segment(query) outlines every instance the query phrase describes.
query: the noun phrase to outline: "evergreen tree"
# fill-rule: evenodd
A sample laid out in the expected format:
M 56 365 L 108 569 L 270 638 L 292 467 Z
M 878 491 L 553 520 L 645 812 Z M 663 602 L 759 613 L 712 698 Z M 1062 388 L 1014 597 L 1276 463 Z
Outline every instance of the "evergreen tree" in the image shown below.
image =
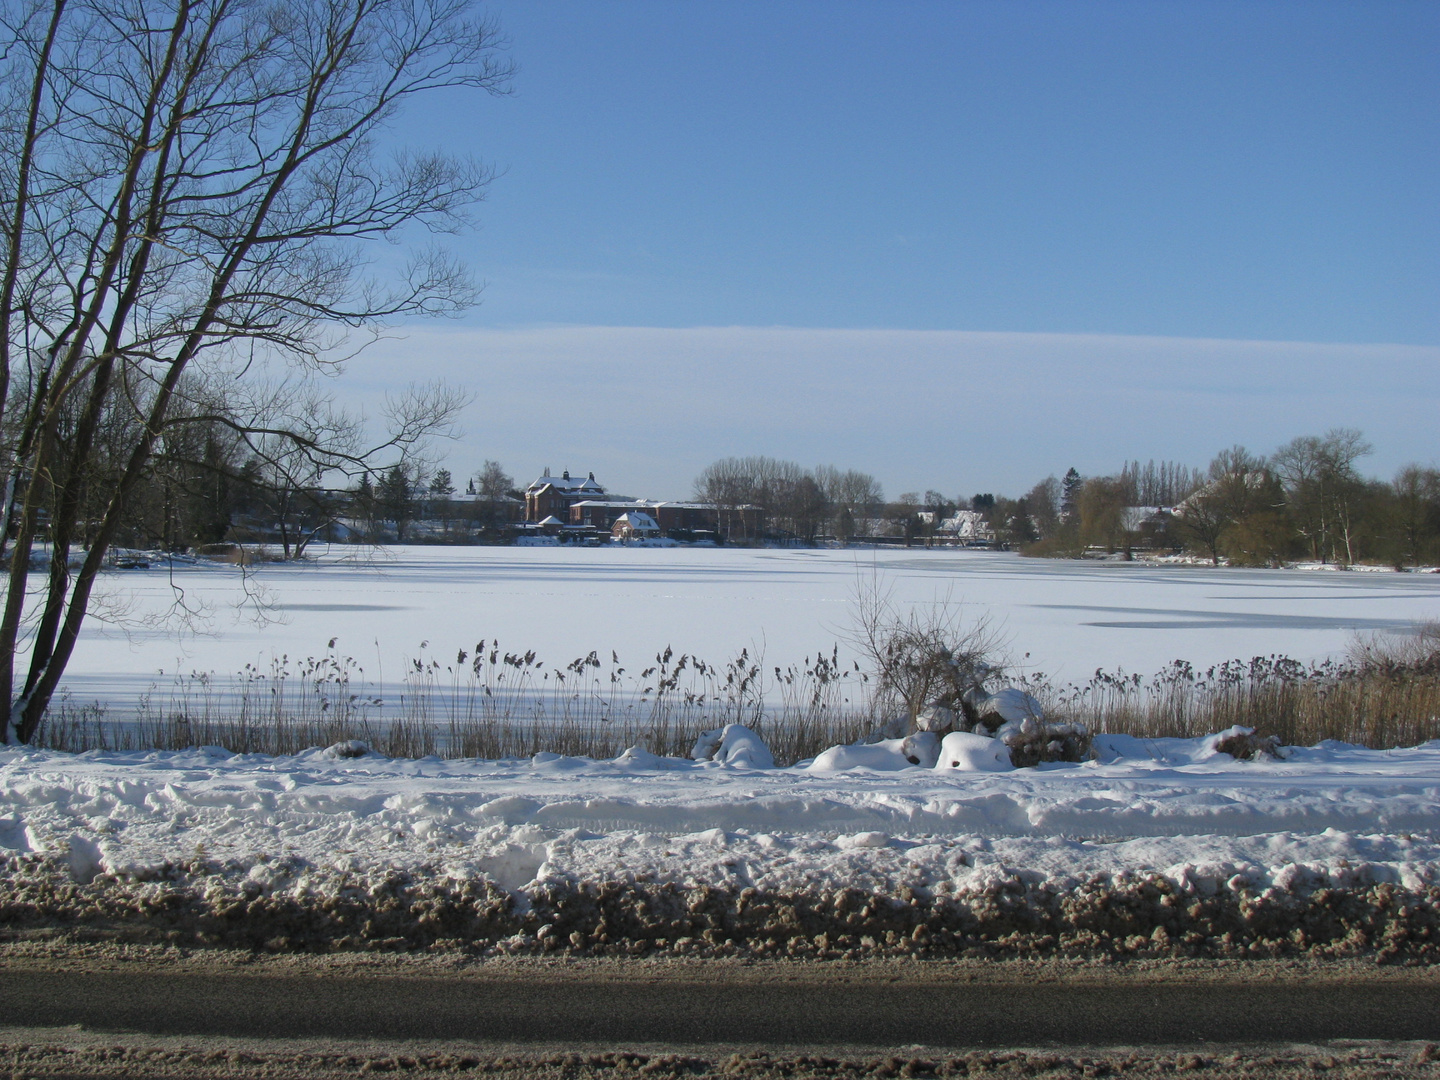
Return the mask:
M 429 494 L 438 497 L 452 495 L 455 491 L 450 471 L 446 469 L 439 469 L 429 484 Z
M 403 464 L 397 464 L 382 475 L 374 490 L 378 510 L 395 524 L 397 542 L 404 543 L 409 525 L 416 519 L 415 483 L 409 471 Z
M 1078 511 L 1080 491 L 1084 484 L 1084 480 L 1075 468 L 1071 466 L 1066 473 L 1062 481 L 1062 493 L 1060 511 L 1061 521 L 1067 521 L 1073 519 Z

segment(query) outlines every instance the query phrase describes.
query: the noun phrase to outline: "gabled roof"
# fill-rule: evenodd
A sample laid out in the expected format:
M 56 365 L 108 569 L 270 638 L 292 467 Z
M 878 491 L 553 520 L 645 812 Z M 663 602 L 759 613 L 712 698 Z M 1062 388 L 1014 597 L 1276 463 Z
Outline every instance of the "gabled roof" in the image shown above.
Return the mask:
M 526 491 L 527 495 L 540 492 L 547 486 L 569 495 L 603 495 L 606 491 L 595 479 L 592 472 L 585 478 L 572 478 L 567 472 L 558 477 L 552 476 L 547 472 L 530 484 Z

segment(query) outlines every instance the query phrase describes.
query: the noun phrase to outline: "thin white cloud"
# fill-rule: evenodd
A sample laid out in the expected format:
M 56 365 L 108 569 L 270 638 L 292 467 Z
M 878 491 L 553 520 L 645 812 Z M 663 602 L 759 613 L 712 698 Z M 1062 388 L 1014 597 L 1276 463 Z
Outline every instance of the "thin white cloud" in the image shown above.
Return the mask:
M 362 400 L 407 382 L 443 378 L 472 388 L 478 398 L 466 417 L 467 436 L 449 451 L 449 465 L 461 477 L 492 456 L 521 479 L 547 466 L 594 472 L 615 489 L 656 497 L 685 496 L 697 471 L 719 456 L 756 453 L 874 472 L 889 493 L 933 487 L 951 495 L 985 489 L 1019 494 L 1037 480 L 1073 465 L 1088 474 L 1115 471 L 1125 459 L 1169 458 L 1203 466 L 1216 451 L 1238 441 L 1262 453 L 1293 437 L 1341 425 L 1362 428 L 1377 446 L 1366 471 L 1385 476 L 1405 461 L 1440 459 L 1433 418 L 1440 413 L 1440 348 L 1090 335 L 733 327 L 671 328 L 566 326 L 512 329 L 418 328 L 372 346 L 337 385 L 349 400 Z

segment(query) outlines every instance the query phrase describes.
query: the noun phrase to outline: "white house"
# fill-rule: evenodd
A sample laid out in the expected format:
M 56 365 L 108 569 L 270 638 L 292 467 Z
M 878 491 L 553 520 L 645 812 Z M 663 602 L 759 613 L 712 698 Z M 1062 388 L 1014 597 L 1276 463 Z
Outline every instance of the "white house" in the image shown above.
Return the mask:
M 659 523 L 649 514 L 635 509 L 620 516 L 615 522 L 612 528 L 612 538 L 621 541 L 653 539 L 660 537 Z

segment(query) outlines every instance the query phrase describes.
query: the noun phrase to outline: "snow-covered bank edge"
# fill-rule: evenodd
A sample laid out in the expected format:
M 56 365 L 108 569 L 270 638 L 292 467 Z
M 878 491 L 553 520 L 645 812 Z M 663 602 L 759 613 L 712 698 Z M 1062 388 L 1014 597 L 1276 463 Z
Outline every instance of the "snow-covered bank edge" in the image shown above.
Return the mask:
M 846 960 L 889 957 L 940 958 L 1371 958 L 1378 962 L 1440 963 L 1440 885 L 1408 888 L 1389 882 L 1318 888 L 1301 880 L 1254 891 L 1240 878 L 1203 891 L 1187 889 L 1156 873 L 1061 887 L 1017 874 L 995 877 L 982 887 L 954 893 L 868 891 L 852 888 L 782 891 L 622 879 L 542 883 L 510 892 L 487 880 L 452 880 L 424 867 L 315 875 L 305 893 L 269 891 L 204 859 L 170 863 L 141 879 L 106 874 L 79 884 L 65 860 L 32 854 L 5 859 L 0 900 L 0 941 L 49 938 L 249 949 L 271 953 L 354 951 L 448 951 L 480 956 L 626 956 L 729 957 Z

